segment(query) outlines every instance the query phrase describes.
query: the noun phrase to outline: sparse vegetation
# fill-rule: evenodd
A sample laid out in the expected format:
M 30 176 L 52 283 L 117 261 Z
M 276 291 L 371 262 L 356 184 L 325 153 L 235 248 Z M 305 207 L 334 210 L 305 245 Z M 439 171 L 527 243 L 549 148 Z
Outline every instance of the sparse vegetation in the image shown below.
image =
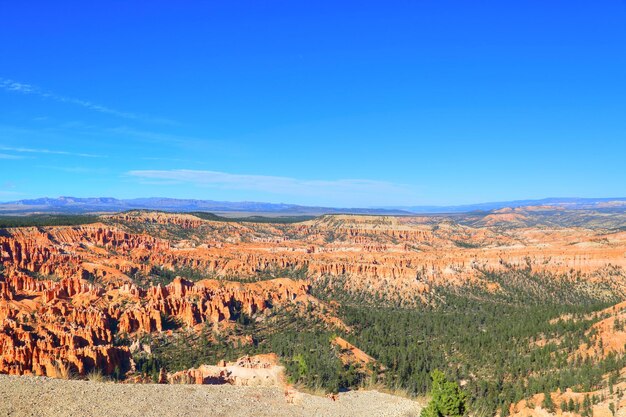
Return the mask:
M 86 379 L 93 382 L 106 382 L 110 380 L 108 377 L 103 374 L 100 370 L 96 369 L 95 369 L 86 374 Z
M 62 361 L 56 361 L 55 365 L 54 363 L 55 377 L 58 378 L 68 380 L 74 378 L 76 374 L 74 370 L 70 365 Z
M 603 375 L 626 366 L 626 358 L 614 354 L 597 361 L 576 357 L 575 352 L 580 343 L 593 337 L 584 331 L 603 316 L 589 314 L 607 307 L 612 300 L 596 299 L 589 297 L 558 299 L 559 284 L 552 283 L 543 302 L 531 302 L 542 287 L 529 292 L 519 291 L 520 280 L 525 276 L 533 284 L 546 281 L 522 271 L 515 271 L 517 277 L 503 276 L 496 279 L 511 281 L 504 293 L 494 297 L 479 287 L 466 289 L 462 295 L 445 288 L 436 289 L 442 302 L 430 306 L 412 307 L 393 306 L 384 301 L 364 302 L 365 294 L 354 296 L 342 290 L 316 287 L 314 295 L 327 300 L 342 300 L 338 314 L 353 331 L 340 335 L 377 359 L 386 372 L 373 372 L 366 382 L 363 371 L 341 364 L 336 348 L 329 341 L 333 335 L 324 323 L 282 310 L 276 312 L 261 324 L 233 309 L 234 331 L 217 333 L 209 326 L 200 334 L 181 332 L 170 338 L 157 338 L 152 342 L 153 362 L 138 361 L 141 372 L 154 378 L 160 366 L 172 371 L 194 367 L 204 363 L 215 363 L 221 359 L 232 360 L 245 354 L 274 352 L 278 354 L 291 381 L 313 390 L 334 392 L 366 384 L 381 384 L 391 390 L 402 389 L 413 395 L 423 395 L 435 389 L 433 371 L 440 368 L 450 383 L 465 382 L 463 404 L 475 411 L 492 415 L 513 403 L 537 393 L 571 388 L 589 391 L 601 387 Z M 241 343 L 246 337 L 249 342 Z
M 99 216 L 95 215 L 63 214 L 31 214 L 33 215 L 13 216 L 0 216 L 0 228 L 25 227 L 63 226 L 68 226 L 88 224 L 99 221 Z
M 600 387 L 603 375 L 626 366 L 626 358 L 620 355 L 610 355 L 605 359 L 594 361 L 574 355 L 580 343 L 592 340 L 586 330 L 602 316 L 588 314 L 607 307 L 616 300 L 599 291 L 595 293 L 588 288 L 571 282 L 537 274 L 525 269 L 513 269 L 500 275 L 489 271 L 491 280 L 501 283 L 503 290 L 495 295 L 479 287 L 464 287 L 461 292 L 448 287 L 435 289 L 440 301 L 429 306 L 399 307 L 383 300 L 367 300 L 367 294 L 346 292 L 341 285 L 331 286 L 323 280 L 314 286 L 314 294 L 325 300 L 341 300 L 340 316 L 353 330 L 345 337 L 381 362 L 387 369 L 384 382 L 390 388 L 402 387 L 414 395 L 426 394 L 432 388 L 431 372 L 438 367 L 454 382 L 465 381 L 469 407 L 490 415 L 514 402 L 545 391 L 564 390 L 569 387 L 586 391 Z
M 207 220 L 226 222 L 260 223 L 286 224 L 297 223 L 315 219 L 315 216 L 303 215 L 283 216 L 269 217 L 263 216 L 233 217 L 226 217 L 207 212 L 192 212 L 186 213 Z
M 178 276 L 191 281 L 197 281 L 203 279 L 208 278 L 208 274 L 205 274 L 200 270 L 188 267 L 179 267 L 172 269 L 157 267 L 152 266 L 150 273 L 150 282 L 154 285 L 158 284 L 165 285 L 170 283 Z
M 171 372 L 196 367 L 202 364 L 214 364 L 221 360 L 231 361 L 244 355 L 274 352 L 280 357 L 290 381 L 304 388 L 314 391 L 336 392 L 361 385 L 364 381 L 364 371 L 354 366 L 344 365 L 340 359 L 338 348 L 331 343 L 335 335 L 326 329 L 325 323 L 308 319 L 285 310 L 276 311 L 266 324 L 261 325 L 240 313 L 235 308 L 232 312 L 236 327 L 229 332 L 215 332 L 210 325 L 206 325 L 200 334 L 193 332 L 180 332 L 171 337 L 156 337 L 150 340 L 152 355 L 139 354 L 134 357 L 138 372 L 155 380 L 161 367 Z
M 455 245 L 462 248 L 471 249 L 479 248 L 482 246 L 479 244 L 468 241 L 460 240 L 455 240 L 453 241 Z
M 254 277 L 247 279 L 242 279 L 245 281 L 253 281 L 280 278 L 305 279 L 307 278 L 308 268 L 306 265 L 302 267 L 288 267 L 282 268 L 278 267 L 274 267 L 258 271 Z

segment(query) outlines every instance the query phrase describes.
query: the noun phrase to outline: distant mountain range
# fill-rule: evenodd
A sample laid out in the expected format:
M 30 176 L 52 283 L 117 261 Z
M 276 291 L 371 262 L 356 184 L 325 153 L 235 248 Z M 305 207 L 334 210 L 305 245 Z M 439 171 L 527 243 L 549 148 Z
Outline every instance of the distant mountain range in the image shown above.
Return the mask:
M 465 205 L 445 206 L 416 206 L 384 207 L 388 209 L 396 209 L 413 213 L 464 213 L 476 211 L 490 211 L 505 208 L 513 208 L 531 206 L 549 206 L 575 210 L 586 209 L 597 209 L 626 208 L 626 197 L 618 198 L 549 198 L 530 200 L 519 200 L 499 202 L 491 202 Z
M 280 203 L 248 202 L 229 202 L 208 200 L 161 198 L 149 198 L 119 199 L 106 197 L 88 198 L 65 197 L 51 198 L 45 197 L 36 199 L 28 199 L 4 203 L 0 203 L 0 213 L 5 214 L 116 212 L 138 209 L 185 212 L 203 211 L 208 212 L 269 214 L 275 216 L 335 214 L 339 213 L 360 214 L 382 214 L 393 215 L 463 213 L 481 211 L 485 212 L 505 208 L 514 208 L 528 206 L 547 206 L 567 209 L 626 210 L 626 198 L 550 198 L 534 200 L 522 200 L 503 202 L 496 202 L 451 206 L 408 206 L 369 208 L 345 208 L 306 206 Z
M 291 216 L 292 215 L 316 215 L 338 213 L 369 214 L 412 214 L 409 212 L 397 209 L 377 208 L 341 208 L 302 206 L 291 204 L 255 202 L 228 202 L 207 200 L 160 198 L 119 199 L 106 197 L 88 198 L 62 197 L 54 198 L 43 198 L 22 200 L 4 203 L 0 203 L 0 213 L 9 214 L 40 213 L 78 213 L 101 212 L 117 212 L 135 209 L 186 212 L 202 211 L 207 212 L 222 212 L 247 213 Z

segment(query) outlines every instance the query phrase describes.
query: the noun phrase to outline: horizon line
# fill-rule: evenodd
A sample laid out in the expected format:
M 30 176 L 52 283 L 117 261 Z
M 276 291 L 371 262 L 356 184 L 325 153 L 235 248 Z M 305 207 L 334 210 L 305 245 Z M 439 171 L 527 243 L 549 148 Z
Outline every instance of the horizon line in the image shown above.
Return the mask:
M 196 198 L 181 198 L 161 196 L 141 197 L 122 198 L 107 196 L 80 197 L 65 195 L 61 195 L 56 197 L 45 196 L 19 199 L 20 200 L 0 201 L 0 205 L 20 203 L 31 200 L 38 200 L 47 199 L 51 200 L 74 199 L 78 200 L 97 199 L 110 199 L 123 202 L 135 200 L 158 200 L 156 199 L 179 201 L 192 201 L 237 204 L 258 204 L 281 205 L 297 207 L 316 208 L 343 209 L 364 209 L 397 210 L 423 208 L 455 208 L 471 206 L 478 206 L 494 204 L 538 203 L 543 202 L 555 204 L 559 203 L 563 204 L 577 200 L 582 200 L 588 202 L 594 202 L 626 201 L 626 197 L 552 197 L 530 198 L 522 198 L 511 200 L 494 200 L 470 203 L 454 204 L 427 204 L 427 203 L 408 205 L 382 205 L 362 207 L 352 206 L 354 207 L 319 205 L 311 205 L 283 202 L 277 202 L 253 200 L 219 200 Z

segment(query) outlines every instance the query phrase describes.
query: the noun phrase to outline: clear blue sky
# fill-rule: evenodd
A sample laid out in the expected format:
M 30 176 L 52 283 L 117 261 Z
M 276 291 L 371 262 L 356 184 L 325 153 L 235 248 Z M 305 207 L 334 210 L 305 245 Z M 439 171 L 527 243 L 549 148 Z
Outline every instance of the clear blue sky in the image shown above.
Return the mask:
M 626 196 L 626 1 L 532 1 L 331 1 L 201 1 L 194 2 L 62 1 L 0 1 L 0 201 L 46 196 L 109 196 L 121 198 L 155 196 L 350 206 L 453 204 L 558 196 L 595 197 Z

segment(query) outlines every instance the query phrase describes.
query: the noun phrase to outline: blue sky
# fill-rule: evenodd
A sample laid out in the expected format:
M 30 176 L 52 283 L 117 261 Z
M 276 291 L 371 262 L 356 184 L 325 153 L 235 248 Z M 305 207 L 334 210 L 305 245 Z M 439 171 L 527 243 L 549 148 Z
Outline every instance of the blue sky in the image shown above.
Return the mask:
M 462 1 L 436 0 L 368 2 L 331 1 L 81 2 L 0 2 L 0 201 L 46 196 L 109 196 L 121 198 L 157 196 L 239 201 L 243 200 L 343 206 L 455 204 L 555 196 L 598 197 L 626 196 L 626 1 Z

